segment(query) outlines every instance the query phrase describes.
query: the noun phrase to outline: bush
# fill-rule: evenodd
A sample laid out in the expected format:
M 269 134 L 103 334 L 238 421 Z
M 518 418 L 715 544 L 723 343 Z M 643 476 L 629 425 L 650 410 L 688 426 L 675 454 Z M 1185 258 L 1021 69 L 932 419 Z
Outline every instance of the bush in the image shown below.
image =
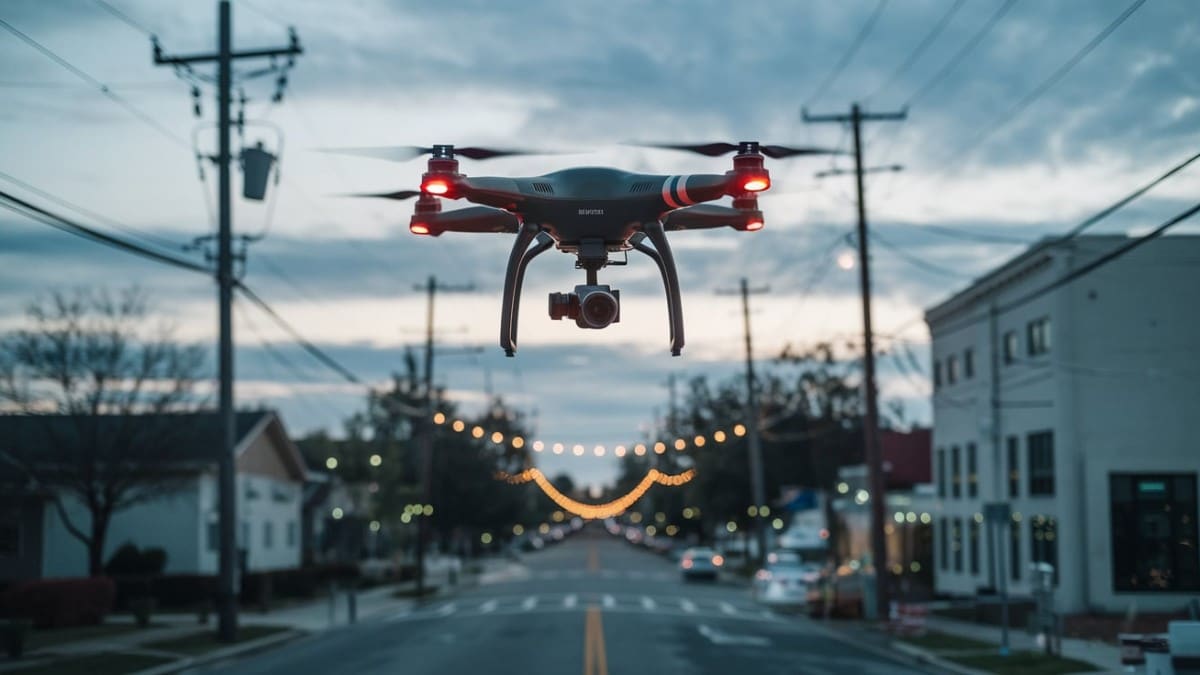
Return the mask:
M 150 583 L 152 597 L 156 599 L 160 608 L 195 608 L 214 602 L 217 590 L 217 578 L 213 575 L 189 574 L 174 574 L 155 577 Z
M 0 607 L 9 617 L 30 619 L 36 627 L 64 627 L 97 624 L 112 610 L 115 594 L 115 586 L 112 580 L 102 577 L 92 578 L 45 579 L 18 583 L 8 589 L 0 600 Z
M 134 543 L 126 542 L 116 550 L 105 565 L 105 573 L 111 577 L 154 576 L 162 574 L 167 562 L 167 555 L 165 550 L 161 548 L 153 548 L 139 549 Z

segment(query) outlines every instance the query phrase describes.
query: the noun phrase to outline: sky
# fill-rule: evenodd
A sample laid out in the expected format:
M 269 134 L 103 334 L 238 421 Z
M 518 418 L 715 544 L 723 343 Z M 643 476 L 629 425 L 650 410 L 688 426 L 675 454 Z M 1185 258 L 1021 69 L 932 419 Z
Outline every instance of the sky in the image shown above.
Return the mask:
M 667 377 L 736 378 L 742 367 L 742 328 L 737 297 L 716 294 L 745 278 L 771 292 L 751 298 L 755 353 L 764 362 L 792 345 L 852 341 L 862 332 L 856 271 L 843 269 L 855 217 L 852 177 L 815 178 L 816 171 L 851 167 L 844 156 L 769 161 L 774 187 L 760 199 L 768 227 L 754 234 L 724 230 L 674 234 L 688 340 L 683 357 L 669 357 L 665 305 L 656 268 L 642 256 L 600 275 L 622 291 L 622 322 L 599 332 L 548 319 L 541 298 L 583 282 L 567 256 L 547 253 L 530 266 L 525 290 L 518 357 L 505 359 L 497 344 L 500 288 L 510 242 L 507 235 L 415 237 L 407 233 L 410 203 L 347 199 L 338 193 L 415 188 L 424 162 L 394 163 L 318 152 L 336 146 L 448 143 L 532 147 L 562 154 L 461 163 L 468 175 L 538 175 L 572 166 L 599 165 L 657 174 L 725 172 L 730 160 L 632 147 L 631 142 L 759 141 L 850 149 L 846 126 L 804 124 L 799 111 L 844 114 L 855 100 L 871 111 L 908 110 L 907 120 L 867 124 L 863 136 L 868 165 L 902 164 L 905 171 L 868 176 L 875 324 L 889 352 L 879 366 L 882 398 L 904 405 L 906 423 L 929 423 L 928 340 L 921 312 L 1044 236 L 1062 232 L 1195 152 L 1200 142 L 1200 20 L 1191 0 L 1016 0 L 898 0 L 691 2 L 432 2 L 235 0 L 235 48 L 283 46 L 293 25 L 306 51 L 290 72 L 283 102 L 273 105 L 271 76 L 244 82 L 246 127 L 235 145 L 263 144 L 280 155 L 280 179 L 266 204 L 235 200 L 235 231 L 263 237 L 250 248 L 244 280 L 304 335 L 369 384 L 381 385 L 423 337 L 426 296 L 415 288 L 430 276 L 476 290 L 438 296 L 436 379 L 466 411 L 481 410 L 491 390 L 527 412 L 545 442 L 616 445 L 638 441 L 667 412 Z M 125 107 L 7 31 L 0 32 L 0 188 L 115 233 L 178 247 L 213 230 L 215 171 L 193 158 L 214 148 L 215 92 L 201 80 L 201 118 L 192 115 L 191 83 L 151 61 L 150 32 L 169 54 L 212 50 L 217 3 L 192 0 L 3 0 L 0 17 L 118 95 Z M 0 331 L 22 326 L 24 305 L 52 288 L 141 285 L 182 340 L 215 344 L 216 314 L 212 281 L 83 241 L 0 210 Z M 238 404 L 276 407 L 294 436 L 321 429 L 337 433 L 342 419 L 363 406 L 365 391 L 317 364 L 256 308 L 239 302 L 236 311 Z M 1200 169 L 1188 169 L 1094 230 L 1136 233 L 1171 217 L 1200 190 Z M 538 456 L 542 468 L 594 483 L 613 477 L 617 460 L 606 457 Z M 1059 70 L 1131 5 L 1134 13 L 1065 73 Z M 45 193 L 89 210 L 81 215 L 46 199 Z

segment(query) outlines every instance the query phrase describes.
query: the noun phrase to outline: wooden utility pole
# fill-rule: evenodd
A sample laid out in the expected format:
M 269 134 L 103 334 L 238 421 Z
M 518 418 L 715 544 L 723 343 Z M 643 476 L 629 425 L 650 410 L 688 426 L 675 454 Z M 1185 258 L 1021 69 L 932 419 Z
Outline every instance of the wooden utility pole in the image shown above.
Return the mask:
M 884 113 L 866 113 L 854 102 L 848 115 L 810 115 L 806 109 L 802 112 L 805 123 L 851 123 L 853 135 L 857 197 L 857 238 L 860 267 L 860 285 L 863 322 L 864 350 L 864 371 L 863 394 L 866 400 L 866 416 L 864 422 L 865 459 L 867 464 L 871 530 L 870 534 L 872 563 L 875 570 L 875 605 L 868 608 L 868 614 L 877 617 L 887 616 L 888 609 L 887 558 L 885 528 L 885 485 L 882 459 L 878 435 L 878 409 L 872 322 L 868 234 L 863 176 L 868 170 L 863 167 L 861 128 L 863 121 L 897 121 L 906 119 L 907 111 Z

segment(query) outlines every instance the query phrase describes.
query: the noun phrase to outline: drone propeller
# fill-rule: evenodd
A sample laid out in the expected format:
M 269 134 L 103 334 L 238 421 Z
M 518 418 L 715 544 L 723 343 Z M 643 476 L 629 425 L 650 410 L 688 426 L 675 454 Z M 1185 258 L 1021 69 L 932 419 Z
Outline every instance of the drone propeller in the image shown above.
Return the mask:
M 401 191 L 370 193 L 352 193 L 337 195 L 344 197 L 367 198 L 379 198 L 395 200 L 406 200 L 421 195 L 421 191 L 417 190 L 399 190 Z
M 544 151 L 527 149 L 441 146 L 370 146 L 366 147 L 343 147 L 322 149 L 323 152 L 360 156 L 399 162 L 407 161 L 422 155 L 431 155 L 445 152 L 475 160 L 482 160 L 501 157 L 527 155 L 549 154 Z
M 744 142 L 736 144 L 724 142 L 703 144 L 660 144 L 656 143 L 642 144 L 636 144 L 643 147 L 647 147 L 685 151 L 712 157 L 722 156 L 736 151 L 743 152 L 759 152 L 768 157 L 779 159 L 796 156 L 811 155 L 845 154 L 840 151 L 826 148 L 812 147 L 791 147 L 779 145 L 761 145 L 756 142 Z

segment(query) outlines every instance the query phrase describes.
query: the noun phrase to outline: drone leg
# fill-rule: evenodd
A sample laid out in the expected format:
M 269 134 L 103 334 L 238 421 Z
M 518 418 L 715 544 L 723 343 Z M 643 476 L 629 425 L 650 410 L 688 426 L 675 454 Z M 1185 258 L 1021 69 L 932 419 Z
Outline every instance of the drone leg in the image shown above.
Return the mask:
M 524 276 L 527 266 L 531 260 L 552 247 L 554 240 L 544 232 L 540 232 L 536 238 L 536 244 L 525 252 L 518 265 L 514 292 L 512 300 L 512 320 L 510 330 L 510 343 L 516 348 L 519 320 L 519 310 Z
M 651 246 L 644 244 L 645 234 L 639 233 L 629 240 L 635 249 L 651 258 L 656 264 L 660 271 L 668 305 L 668 314 L 669 332 L 671 343 L 674 344 L 674 323 L 671 317 L 670 309 L 672 305 L 672 296 L 670 292 L 670 283 L 661 255 Z
M 507 356 L 511 357 L 515 356 L 516 345 L 513 340 L 514 304 L 515 291 L 520 285 L 520 276 L 523 272 L 524 267 L 522 263 L 527 249 L 540 229 L 535 226 L 524 224 L 518 232 L 511 251 L 507 267 L 502 302 L 500 344 Z
M 671 325 L 671 352 L 673 356 L 679 356 L 684 345 L 684 331 L 680 287 L 675 262 L 662 225 L 659 221 L 643 225 L 643 230 L 654 245 L 659 255 L 658 261 L 668 296 L 668 309 Z

